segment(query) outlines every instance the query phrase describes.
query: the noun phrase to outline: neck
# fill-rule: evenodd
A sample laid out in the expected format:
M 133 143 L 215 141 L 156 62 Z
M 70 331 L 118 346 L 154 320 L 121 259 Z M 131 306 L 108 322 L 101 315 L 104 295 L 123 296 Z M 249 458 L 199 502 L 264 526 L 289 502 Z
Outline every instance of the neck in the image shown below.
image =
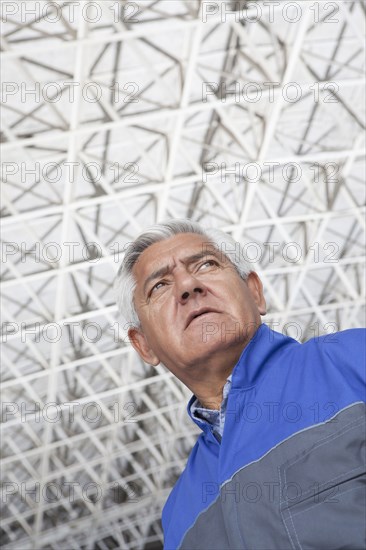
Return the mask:
M 223 397 L 223 385 L 222 388 L 217 392 L 215 394 L 203 392 L 200 395 L 197 391 L 195 394 L 198 400 L 204 408 L 209 409 L 220 410 L 221 405 Z
M 181 378 L 182 382 L 192 391 L 202 405 L 207 409 L 214 409 L 219 410 L 222 402 L 222 392 L 228 378 L 236 365 L 245 346 L 242 344 L 233 348 L 224 350 L 222 353 L 214 353 L 211 358 L 205 358 L 205 360 L 199 363 L 196 362 L 188 372 L 189 377 L 185 376 Z
M 190 389 L 205 408 L 219 410 L 221 405 L 223 394 L 223 389 L 228 377 L 237 363 L 242 352 L 247 343 L 246 341 L 245 344 L 241 343 L 233 348 L 224 349 L 221 353 L 216 351 L 212 353 L 211 357 L 206 357 L 197 363 L 197 360 L 193 362 L 190 369 L 185 371 L 181 377 L 176 370 L 174 374 Z
M 220 409 L 223 397 L 223 389 L 230 374 L 231 374 L 233 368 L 232 366 L 222 372 L 208 372 L 206 377 L 201 376 L 199 381 L 190 382 L 188 387 L 195 395 L 204 408 L 218 410 Z

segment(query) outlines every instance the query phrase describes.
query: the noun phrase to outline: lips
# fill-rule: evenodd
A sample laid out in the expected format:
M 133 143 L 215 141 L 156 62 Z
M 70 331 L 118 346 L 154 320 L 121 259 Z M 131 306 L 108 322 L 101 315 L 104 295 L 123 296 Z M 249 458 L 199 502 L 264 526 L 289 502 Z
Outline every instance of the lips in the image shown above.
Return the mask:
M 205 314 L 206 313 L 219 313 L 218 311 L 211 308 L 206 308 L 201 308 L 197 310 L 192 311 L 189 315 L 187 319 L 186 328 L 188 328 L 188 327 L 193 320 Z

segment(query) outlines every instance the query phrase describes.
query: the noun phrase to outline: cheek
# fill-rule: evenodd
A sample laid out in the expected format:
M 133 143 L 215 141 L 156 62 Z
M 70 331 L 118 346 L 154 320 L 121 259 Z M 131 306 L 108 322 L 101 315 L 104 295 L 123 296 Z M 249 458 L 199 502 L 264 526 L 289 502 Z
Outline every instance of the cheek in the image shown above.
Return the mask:
M 168 311 L 167 306 L 165 306 L 161 303 L 155 303 L 154 307 L 145 312 L 144 320 L 148 331 L 151 334 L 158 337 L 165 333 L 172 325 L 168 318 Z
M 250 293 L 245 291 L 243 293 L 243 287 L 239 284 L 233 285 L 230 292 L 230 296 L 227 297 L 227 302 L 232 304 L 233 309 L 241 316 L 250 313 L 252 313 L 254 304 L 253 299 Z
M 242 286 L 237 280 L 233 280 L 231 284 L 224 287 L 223 292 L 223 296 L 227 301 L 228 305 L 231 304 L 235 305 L 245 303 L 247 299 Z

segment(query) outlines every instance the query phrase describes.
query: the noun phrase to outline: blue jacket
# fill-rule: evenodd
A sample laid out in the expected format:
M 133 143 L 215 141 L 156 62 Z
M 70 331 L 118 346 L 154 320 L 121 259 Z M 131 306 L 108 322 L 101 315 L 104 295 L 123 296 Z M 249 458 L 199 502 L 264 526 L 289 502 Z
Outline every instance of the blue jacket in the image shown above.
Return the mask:
M 366 330 L 354 329 L 312 339 L 304 344 L 274 331 L 263 323 L 246 347 L 233 371 L 232 384 L 228 398 L 225 424 L 221 445 L 215 438 L 208 424 L 194 420 L 202 431 L 190 455 L 185 469 L 172 491 L 163 510 L 164 549 L 210 550 L 331 549 L 365 549 L 365 533 L 365 352 Z M 195 397 L 188 404 L 188 412 Z

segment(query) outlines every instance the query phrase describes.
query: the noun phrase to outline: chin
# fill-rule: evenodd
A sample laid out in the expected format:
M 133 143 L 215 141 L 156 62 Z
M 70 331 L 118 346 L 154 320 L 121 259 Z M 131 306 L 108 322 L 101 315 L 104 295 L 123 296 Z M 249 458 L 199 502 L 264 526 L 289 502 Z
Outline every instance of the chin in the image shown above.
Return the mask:
M 245 331 L 239 331 L 239 325 L 238 325 L 232 329 L 217 328 L 216 331 L 211 333 L 203 330 L 201 330 L 200 337 L 200 341 L 203 346 L 208 345 L 206 346 L 218 345 L 224 348 L 247 340 Z
M 201 360 L 205 358 L 209 358 L 212 354 L 216 354 L 221 351 L 223 352 L 231 348 L 239 347 L 243 347 L 246 341 L 242 337 L 240 338 L 233 334 L 223 339 L 219 335 L 208 338 L 206 342 L 202 341 L 202 340 L 198 343 L 191 342 L 191 350 L 196 351 L 195 355 L 197 359 L 195 360 Z

